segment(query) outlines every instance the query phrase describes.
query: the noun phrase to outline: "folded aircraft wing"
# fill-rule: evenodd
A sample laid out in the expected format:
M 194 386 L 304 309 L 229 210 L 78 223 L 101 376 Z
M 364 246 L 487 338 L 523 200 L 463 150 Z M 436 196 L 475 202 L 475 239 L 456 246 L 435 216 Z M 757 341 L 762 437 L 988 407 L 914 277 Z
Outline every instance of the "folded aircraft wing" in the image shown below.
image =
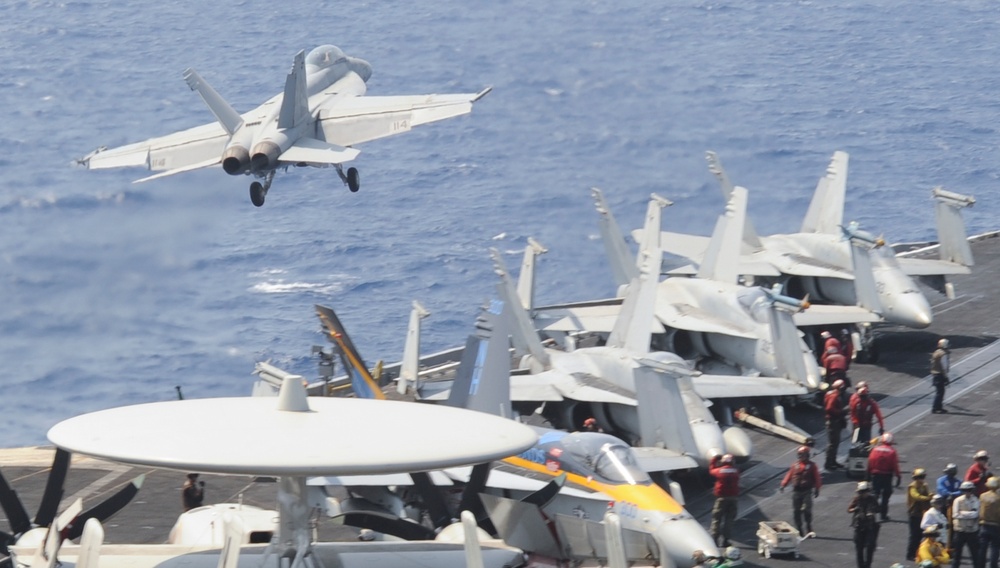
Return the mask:
M 622 298 L 613 298 L 605 300 L 543 307 L 535 310 L 534 315 L 535 323 L 538 328 L 545 331 L 564 331 L 568 332 L 579 331 L 601 332 L 610 333 L 613 329 L 621 310 Z M 654 319 L 651 324 L 651 333 L 661 333 L 665 331 L 662 325 Z
M 897 255 L 896 259 L 901 269 L 909 276 L 931 276 L 946 275 L 969 274 L 971 269 L 966 266 L 956 263 L 938 259 L 929 259 L 909 258 Z
M 218 123 L 211 123 L 172 134 L 114 148 L 100 150 L 79 161 L 89 169 L 99 169 L 123 167 L 145 167 L 150 170 L 163 172 L 172 171 L 180 172 L 214 165 L 219 163 L 229 136 Z
M 473 103 L 488 94 L 489 88 L 479 93 L 468 94 L 388 96 L 335 97 L 318 109 L 318 131 L 322 132 L 325 141 L 342 146 L 349 146 L 409 131 L 412 127 L 470 113 Z
M 655 447 L 633 447 L 633 450 L 638 460 L 638 464 L 644 471 L 653 472 L 683 470 L 693 469 L 698 467 L 697 463 L 693 458 L 670 449 Z
M 807 389 L 800 384 L 785 378 L 774 377 L 728 375 L 711 375 L 704 374 L 691 378 L 695 391 L 702 397 L 708 399 L 758 397 L 765 396 L 790 396 L 807 394 Z
M 531 402 L 561 401 L 567 399 L 579 401 L 618 404 L 634 406 L 638 403 L 630 393 L 596 377 L 585 375 L 567 375 L 558 371 L 545 371 L 534 375 L 516 375 L 510 377 L 511 387 L 511 397 L 512 401 Z
M 812 304 L 808 309 L 793 314 L 793 321 L 797 327 L 838 325 L 881 321 L 882 317 L 878 314 L 867 309 L 857 306 L 823 305 Z
M 797 276 L 820 277 L 846 279 L 853 279 L 851 268 L 830 263 L 805 255 L 794 253 L 772 254 L 770 258 L 774 267 L 782 273 Z
M 663 325 L 673 328 L 696 332 L 715 333 L 754 339 L 758 338 L 756 330 L 747 328 L 739 323 L 723 318 L 692 305 L 685 303 L 668 303 L 658 302 L 656 309 L 657 317 Z

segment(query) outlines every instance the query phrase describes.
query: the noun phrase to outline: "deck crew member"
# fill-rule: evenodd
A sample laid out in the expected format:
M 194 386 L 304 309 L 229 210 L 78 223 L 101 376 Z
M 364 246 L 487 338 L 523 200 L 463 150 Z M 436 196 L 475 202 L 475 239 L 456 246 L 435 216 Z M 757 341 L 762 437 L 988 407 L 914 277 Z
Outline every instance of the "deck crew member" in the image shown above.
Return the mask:
M 205 482 L 198 480 L 199 473 L 189 473 L 185 482 L 182 487 L 182 505 L 185 512 L 198 507 L 202 506 L 204 498 L 204 490 Z
M 982 557 L 979 566 L 985 566 L 985 559 L 989 558 L 989 568 L 998 568 L 998 561 L 1000 561 L 1000 495 L 997 490 L 1000 486 L 1000 479 L 992 477 L 986 481 L 987 490 L 980 497 L 980 553 Z
M 939 532 L 937 525 L 932 525 L 923 530 L 924 539 L 920 544 L 916 557 L 916 561 L 922 564 L 929 561 L 933 568 L 944 566 L 949 563 L 951 559 L 943 543 L 938 540 Z
M 810 447 L 801 445 L 797 453 L 797 461 L 793 463 L 784 477 L 780 485 L 779 491 L 783 492 L 786 486 L 792 485 L 793 493 L 792 500 L 794 521 L 797 529 L 801 535 L 813 533 L 812 524 L 812 497 L 818 497 L 822 483 L 819 468 L 810 459 Z M 803 533 L 803 519 L 807 530 Z
M 973 482 L 976 486 L 976 492 L 977 496 L 981 496 L 986 490 L 986 481 L 993 476 L 989 469 L 989 457 L 986 450 L 979 450 L 974 455 L 974 462 L 968 469 L 963 480 Z
M 845 381 L 837 380 L 832 383 L 832 388 L 827 392 L 824 398 L 824 409 L 826 420 L 826 427 L 828 435 L 828 446 L 826 452 L 825 469 L 832 470 L 840 467 L 837 458 L 842 432 L 846 428 L 845 393 Z
M 949 371 L 950 373 L 950 345 L 949 340 L 945 338 L 940 338 L 937 344 L 937 349 L 932 353 L 930 363 L 932 379 L 932 384 L 935 389 L 935 395 L 933 400 L 932 409 L 932 413 L 945 413 L 949 412 L 943 406 L 946 386 L 950 384 Z
M 739 483 L 740 473 L 734 462 L 734 457 L 731 453 L 720 456 L 714 456 L 710 464 L 709 472 L 715 480 L 713 492 L 716 498 L 712 513 L 710 532 L 715 542 L 720 546 L 730 546 L 731 528 L 736 516 L 739 493 Z M 720 535 L 722 539 L 719 543 Z
M 882 521 L 888 521 L 888 503 L 893 489 L 892 478 L 896 479 L 895 486 L 899 487 L 901 483 L 901 475 L 899 464 L 898 454 L 893 446 L 894 440 L 892 433 L 886 432 L 881 437 L 878 444 L 870 452 L 868 462 L 868 473 L 871 480 L 875 496 L 880 499 L 880 512 Z
M 862 387 L 859 382 L 859 387 L 850 400 L 850 412 L 852 424 L 856 434 L 854 438 L 856 442 L 866 442 L 871 439 L 872 418 L 877 418 L 879 425 L 879 434 L 884 433 L 884 420 L 879 405 L 870 395 L 867 385 Z
M 957 465 L 953 463 L 948 463 L 944 470 L 944 475 L 938 478 L 936 485 L 937 493 L 944 499 L 945 505 L 945 512 L 948 519 L 946 544 L 949 550 L 952 548 L 953 538 L 953 531 L 951 514 L 953 501 L 962 494 L 960 487 L 962 480 L 957 477 Z
M 930 507 L 931 493 L 930 489 L 926 482 L 926 470 L 922 468 L 915 468 L 912 474 L 912 480 L 907 489 L 907 506 L 909 522 L 909 538 L 906 553 L 906 559 L 912 562 L 915 558 L 917 550 L 923 537 L 923 530 L 920 523 Z
M 968 547 L 974 568 L 981 568 L 979 544 L 979 514 L 980 504 L 975 492 L 975 484 L 970 481 L 963 481 L 960 486 L 962 494 L 953 501 L 952 508 L 953 537 L 952 544 L 953 557 L 952 564 L 953 568 L 958 568 L 961 564 L 963 549 Z
M 832 382 L 838 380 L 846 380 L 848 367 L 847 360 L 839 351 L 832 347 L 827 350 L 823 360 L 823 364 L 825 372 L 826 382 Z
M 851 525 L 854 529 L 854 540 L 856 551 L 856 556 L 858 568 L 871 568 L 874 552 L 877 546 L 877 542 L 880 525 L 877 520 L 879 506 L 876 497 L 871 494 L 871 488 L 869 482 L 863 481 L 858 483 L 856 494 L 849 505 L 847 511 L 853 515 Z

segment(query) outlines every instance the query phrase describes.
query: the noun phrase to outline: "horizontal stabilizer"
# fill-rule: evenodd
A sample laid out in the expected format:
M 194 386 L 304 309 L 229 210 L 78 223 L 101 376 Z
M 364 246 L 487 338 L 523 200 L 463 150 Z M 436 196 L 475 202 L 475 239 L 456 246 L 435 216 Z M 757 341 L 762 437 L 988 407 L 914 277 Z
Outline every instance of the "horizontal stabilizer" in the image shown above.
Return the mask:
M 694 389 L 702 398 L 709 399 L 793 396 L 807 394 L 807 389 L 800 384 L 786 378 L 772 377 L 732 375 L 709 375 L 703 374 L 692 378 Z
M 347 148 L 312 138 L 302 137 L 297 140 L 290 148 L 280 155 L 279 161 L 287 163 L 306 163 L 330 165 L 341 164 L 353 160 L 360 154 L 360 150 L 352 148 Z
M 825 305 L 812 304 L 808 309 L 792 315 L 796 327 L 845 325 L 856 323 L 870 323 L 882 321 L 882 317 L 873 311 L 857 306 Z
M 575 305 L 553 306 L 536 309 L 535 314 L 535 322 L 539 329 L 547 331 L 589 331 L 610 333 L 614 327 L 621 309 L 622 299 L 609 299 L 606 303 L 588 302 Z M 658 321 L 654 320 L 650 322 L 650 333 L 662 333 L 666 330 Z
M 549 518 L 535 505 L 525 503 L 515 500 L 482 493 L 480 497 L 493 525 L 505 543 L 531 553 L 537 553 L 552 558 L 565 558 L 560 546 L 549 527 Z
M 638 460 L 639 467 L 645 471 L 650 472 L 685 470 L 693 469 L 698 467 L 697 463 L 693 458 L 670 449 L 655 447 L 643 447 L 633 447 L 633 450 Z

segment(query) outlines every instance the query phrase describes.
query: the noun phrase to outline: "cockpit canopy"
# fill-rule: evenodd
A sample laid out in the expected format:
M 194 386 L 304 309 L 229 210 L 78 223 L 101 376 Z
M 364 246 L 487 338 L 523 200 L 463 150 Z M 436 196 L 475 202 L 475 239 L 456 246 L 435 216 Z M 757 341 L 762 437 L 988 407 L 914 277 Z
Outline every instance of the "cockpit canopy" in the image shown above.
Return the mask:
M 542 436 L 537 447 L 545 453 L 546 462 L 556 462 L 563 471 L 613 484 L 647 485 L 652 482 L 647 473 L 639 467 L 638 460 L 633 450 L 621 440 L 608 434 L 588 432 L 551 432 Z
M 315 48 L 306 55 L 305 62 L 310 95 L 325 89 L 352 71 L 358 75 L 366 82 L 370 78 L 372 71 L 370 64 L 363 60 L 348 56 L 338 47 L 331 45 L 323 45 Z

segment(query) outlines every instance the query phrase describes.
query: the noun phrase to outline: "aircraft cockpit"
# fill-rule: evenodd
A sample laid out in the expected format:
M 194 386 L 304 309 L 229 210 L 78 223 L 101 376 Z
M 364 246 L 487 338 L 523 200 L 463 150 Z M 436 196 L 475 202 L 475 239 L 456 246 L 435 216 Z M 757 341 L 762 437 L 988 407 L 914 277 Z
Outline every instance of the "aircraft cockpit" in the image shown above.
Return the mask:
M 613 484 L 650 485 L 652 481 L 646 472 L 640 468 L 634 451 L 621 440 L 608 434 L 589 432 L 551 432 L 542 436 L 536 447 L 544 452 L 547 465 L 556 465 L 564 471 L 585 477 L 591 477 L 599 481 Z
M 372 71 L 370 64 L 363 60 L 348 56 L 338 47 L 331 45 L 323 45 L 315 48 L 306 55 L 305 62 L 307 73 L 310 96 L 325 89 L 352 71 L 358 75 L 362 81 L 366 81 L 370 78 Z

